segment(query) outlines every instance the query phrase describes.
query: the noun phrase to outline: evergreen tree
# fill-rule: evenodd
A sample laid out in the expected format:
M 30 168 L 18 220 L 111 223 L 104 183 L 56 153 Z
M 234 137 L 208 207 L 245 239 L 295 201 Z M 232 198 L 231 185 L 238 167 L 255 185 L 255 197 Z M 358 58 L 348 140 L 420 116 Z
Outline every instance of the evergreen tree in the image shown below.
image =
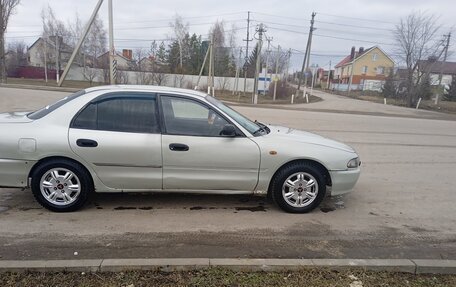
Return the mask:
M 397 95 L 397 89 L 392 70 L 386 79 L 381 92 L 384 98 L 395 98 Z
M 426 77 L 423 77 L 420 84 L 420 88 L 418 92 L 418 98 L 422 98 L 422 100 L 427 100 L 431 98 L 432 94 L 431 85 L 431 81 L 429 76 L 424 76 Z
M 177 73 L 180 63 L 180 59 L 179 44 L 177 40 L 174 40 L 169 46 L 166 55 L 166 63 L 168 64 L 168 68 L 171 74 L 172 73 Z
M 158 51 L 157 49 L 156 56 L 157 60 L 161 62 L 161 63 L 165 63 L 167 59 L 167 53 L 165 45 L 163 41 L 162 41 L 159 46 Z
M 252 51 L 247 61 L 244 65 L 244 68 L 247 69 L 247 76 L 250 77 L 254 77 L 255 75 L 256 63 L 258 52 L 258 43 Z M 260 57 L 260 67 L 262 67 L 264 62 L 263 56 L 261 59 Z
M 188 66 L 187 70 L 188 70 L 190 74 L 198 74 L 202 64 L 204 55 L 202 49 L 202 43 L 201 36 L 196 36 L 198 35 L 194 34 L 190 37 L 189 42 L 189 53 L 190 55 L 189 60 L 187 66 Z

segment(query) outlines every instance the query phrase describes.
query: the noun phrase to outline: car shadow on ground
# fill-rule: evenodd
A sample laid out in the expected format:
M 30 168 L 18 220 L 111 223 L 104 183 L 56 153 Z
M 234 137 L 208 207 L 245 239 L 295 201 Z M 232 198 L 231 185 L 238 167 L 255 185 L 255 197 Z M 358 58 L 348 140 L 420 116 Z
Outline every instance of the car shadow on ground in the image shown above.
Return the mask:
M 265 197 L 249 195 L 219 195 L 197 194 L 165 193 L 98 193 L 91 196 L 88 203 L 85 208 L 92 209 L 92 208 L 114 210 L 149 210 L 172 209 L 180 209 L 193 211 L 196 210 L 226 210 L 260 212 L 265 212 L 269 210 L 277 210 L 277 207 Z
M 236 213 L 240 211 L 260 212 L 282 212 L 273 201 L 265 196 L 247 195 L 225 195 L 203 194 L 167 193 L 156 193 L 145 192 L 141 193 L 95 193 L 90 196 L 88 202 L 81 210 L 109 210 L 113 211 L 132 210 L 144 211 L 151 210 L 181 210 L 198 211 L 211 210 L 213 211 L 222 210 Z M 32 193 L 29 189 L 22 190 L 18 189 L 0 189 L 0 213 L 14 211 L 45 210 L 35 200 Z M 317 209 L 325 213 L 333 211 L 339 208 L 343 208 L 343 201 L 339 198 L 332 198 L 326 197 Z

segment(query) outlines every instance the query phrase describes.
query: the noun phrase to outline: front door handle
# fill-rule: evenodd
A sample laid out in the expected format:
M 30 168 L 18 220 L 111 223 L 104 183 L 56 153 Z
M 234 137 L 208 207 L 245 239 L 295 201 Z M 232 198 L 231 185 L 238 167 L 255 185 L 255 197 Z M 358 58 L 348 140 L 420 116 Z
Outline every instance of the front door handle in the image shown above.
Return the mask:
M 78 139 L 76 142 L 76 144 L 80 147 L 96 147 L 98 146 L 98 142 L 94 140 L 88 139 Z
M 169 145 L 169 149 L 173 151 L 187 151 L 189 150 L 189 146 L 184 144 L 176 143 L 172 143 Z

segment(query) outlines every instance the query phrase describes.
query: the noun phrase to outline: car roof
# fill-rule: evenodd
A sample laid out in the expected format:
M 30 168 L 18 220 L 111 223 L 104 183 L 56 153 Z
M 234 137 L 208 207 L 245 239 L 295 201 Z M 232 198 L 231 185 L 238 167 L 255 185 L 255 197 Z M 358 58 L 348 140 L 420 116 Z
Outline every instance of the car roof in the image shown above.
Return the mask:
M 208 95 L 199 91 L 187 89 L 170 87 L 161 86 L 143 85 L 106 85 L 102 86 L 93 87 L 85 89 L 85 92 L 88 93 L 98 91 L 142 91 L 164 93 L 172 93 L 185 94 L 203 98 Z

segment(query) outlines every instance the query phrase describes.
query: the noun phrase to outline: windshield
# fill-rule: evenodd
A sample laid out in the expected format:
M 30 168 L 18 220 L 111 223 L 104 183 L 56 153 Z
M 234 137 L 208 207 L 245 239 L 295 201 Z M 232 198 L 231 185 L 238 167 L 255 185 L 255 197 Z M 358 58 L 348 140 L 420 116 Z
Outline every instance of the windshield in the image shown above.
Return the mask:
M 208 95 L 206 98 L 209 102 L 227 114 L 234 120 L 247 130 L 252 134 L 256 134 L 258 130 L 262 128 L 262 126 L 250 120 L 224 104 L 216 99 Z
M 68 102 L 80 96 L 85 94 L 85 90 L 81 90 L 66 97 L 50 105 L 48 105 L 40 109 L 35 111 L 28 114 L 27 115 L 28 118 L 34 120 L 39 119 L 45 116 Z

